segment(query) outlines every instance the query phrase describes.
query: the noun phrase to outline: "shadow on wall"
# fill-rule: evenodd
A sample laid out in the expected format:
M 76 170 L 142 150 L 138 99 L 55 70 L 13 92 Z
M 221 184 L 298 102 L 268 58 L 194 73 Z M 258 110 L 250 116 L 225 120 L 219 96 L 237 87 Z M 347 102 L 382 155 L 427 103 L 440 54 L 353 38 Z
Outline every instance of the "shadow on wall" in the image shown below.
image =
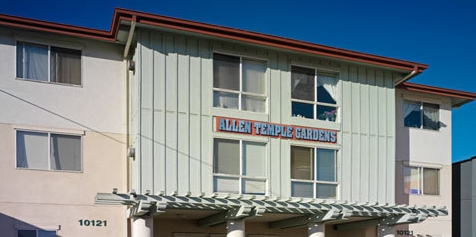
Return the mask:
M 20 237 L 18 236 L 31 237 L 41 236 L 48 237 L 62 237 L 56 233 L 62 227 L 58 225 L 47 225 L 37 226 L 20 220 L 10 216 L 4 214 L 0 212 L 0 232 L 2 237 Z

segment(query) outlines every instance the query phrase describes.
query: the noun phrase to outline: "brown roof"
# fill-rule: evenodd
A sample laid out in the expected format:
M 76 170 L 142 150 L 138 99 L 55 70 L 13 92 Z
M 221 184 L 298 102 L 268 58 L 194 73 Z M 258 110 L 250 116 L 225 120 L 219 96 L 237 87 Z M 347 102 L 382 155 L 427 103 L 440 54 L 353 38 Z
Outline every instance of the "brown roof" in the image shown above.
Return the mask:
M 473 101 L 476 97 L 476 93 L 467 92 L 463 91 L 455 90 L 444 88 L 425 85 L 412 83 L 408 82 L 403 82 L 396 87 L 406 90 L 431 94 L 448 97 L 452 98 L 452 107 L 458 107 L 466 103 Z
M 114 14 L 110 30 L 106 31 L 50 22 L 0 14 L 0 25 L 8 26 L 27 29 L 93 39 L 108 41 L 116 41 L 119 29 L 121 23 L 134 21 L 140 24 L 193 33 L 233 40 L 281 49 L 290 50 L 298 52 L 307 53 L 368 64 L 407 71 L 423 72 L 429 65 L 369 54 L 353 51 L 311 43 L 254 32 L 186 20 L 141 12 L 124 9 L 116 8 Z

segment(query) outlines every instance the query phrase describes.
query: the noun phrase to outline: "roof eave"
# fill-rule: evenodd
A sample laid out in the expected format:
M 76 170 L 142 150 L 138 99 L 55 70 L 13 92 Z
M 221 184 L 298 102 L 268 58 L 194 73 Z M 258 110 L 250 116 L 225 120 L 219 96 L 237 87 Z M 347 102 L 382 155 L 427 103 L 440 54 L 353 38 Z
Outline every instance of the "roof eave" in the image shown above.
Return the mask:
M 407 61 L 342 49 L 280 37 L 259 33 L 197 22 L 175 18 L 128 10 L 124 9 L 116 8 L 114 20 L 115 24 L 119 19 L 132 21 L 132 16 L 136 16 L 136 23 L 169 29 L 204 35 L 254 44 L 281 49 L 311 54 L 367 64 L 410 72 L 415 71 L 419 73 L 423 72 L 429 65 Z M 120 24 L 116 24 L 116 28 Z
M 400 84 L 399 83 L 398 88 L 407 90 L 412 91 L 430 94 L 452 98 L 452 107 L 454 108 L 459 107 L 476 99 L 476 93 L 450 89 L 444 88 L 425 85 L 412 83 L 408 82 L 404 82 Z
M 31 19 L 20 17 L 0 14 L 0 26 L 4 26 L 17 28 L 38 31 L 65 35 L 83 38 L 93 39 L 105 41 L 115 41 L 110 31 L 107 31 L 94 29 L 63 24 Z

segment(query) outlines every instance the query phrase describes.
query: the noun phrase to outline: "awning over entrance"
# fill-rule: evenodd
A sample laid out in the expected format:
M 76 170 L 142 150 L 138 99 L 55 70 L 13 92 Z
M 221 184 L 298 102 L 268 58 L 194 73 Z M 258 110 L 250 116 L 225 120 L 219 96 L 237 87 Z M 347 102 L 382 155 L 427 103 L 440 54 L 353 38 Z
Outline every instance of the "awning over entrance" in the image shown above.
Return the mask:
M 127 194 L 120 194 L 115 193 L 98 193 L 95 198 L 95 204 L 122 205 L 128 205 L 128 218 L 133 218 L 145 216 L 155 216 L 178 210 L 202 211 L 210 214 L 198 219 L 198 225 L 203 226 L 210 226 L 226 222 L 227 220 L 240 219 L 269 215 L 282 214 L 282 218 L 275 218 L 269 222 L 270 228 L 285 228 L 305 225 L 310 222 L 323 222 L 343 220 L 366 220 L 371 224 L 376 220 L 389 226 L 393 225 L 422 222 L 429 217 L 444 216 L 449 214 L 445 207 L 404 205 L 375 203 L 361 203 L 333 200 L 306 198 L 270 198 L 266 196 L 240 195 L 213 193 L 209 195 L 202 194 L 194 196 L 190 194 L 180 195 L 176 193 L 168 195 L 163 193 L 156 195 L 145 195 L 133 193 Z

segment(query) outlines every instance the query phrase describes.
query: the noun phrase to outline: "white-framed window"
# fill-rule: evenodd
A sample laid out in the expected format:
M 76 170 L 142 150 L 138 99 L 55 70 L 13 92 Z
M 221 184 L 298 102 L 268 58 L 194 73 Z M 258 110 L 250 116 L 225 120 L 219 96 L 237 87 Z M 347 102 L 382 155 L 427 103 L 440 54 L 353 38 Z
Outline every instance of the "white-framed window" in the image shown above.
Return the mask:
M 82 141 L 81 136 L 77 135 L 63 134 L 44 132 L 16 130 L 16 159 L 17 168 L 26 169 L 49 170 L 72 171 L 82 171 Z
M 316 69 L 296 66 L 291 66 L 291 86 L 292 116 L 329 121 L 336 121 L 338 108 L 337 105 L 337 76 L 333 74 L 329 74 L 320 72 Z
M 337 178 L 336 150 L 296 146 L 291 146 L 291 190 L 293 198 L 294 197 L 325 198 L 334 199 L 336 198 L 337 186 L 338 185 Z
M 17 43 L 17 58 L 16 62 L 17 78 L 29 80 L 76 85 L 81 85 L 81 51 L 79 50 L 40 44 L 30 43 L 19 41 Z
M 266 113 L 267 109 L 266 103 L 267 99 L 266 90 L 266 79 L 265 77 L 267 66 L 265 61 L 216 53 L 213 54 L 213 106 L 216 107 L 257 112 L 262 113 Z
M 420 167 L 412 166 L 404 166 L 404 190 L 405 194 L 424 195 L 440 195 L 440 170 L 435 168 Z
M 265 195 L 267 187 L 266 168 L 266 159 L 267 155 L 266 148 L 266 143 L 250 141 L 215 138 L 214 141 L 214 162 L 213 166 L 214 190 L 216 192 L 243 194 L 250 194 Z
M 405 127 L 409 127 L 434 130 L 439 130 L 440 126 L 439 109 L 440 108 L 438 104 L 427 103 L 423 102 L 409 101 L 404 101 L 404 123 Z
M 48 230 L 40 230 L 33 229 L 29 230 L 17 230 L 18 237 L 55 237 L 57 236 L 56 231 Z

